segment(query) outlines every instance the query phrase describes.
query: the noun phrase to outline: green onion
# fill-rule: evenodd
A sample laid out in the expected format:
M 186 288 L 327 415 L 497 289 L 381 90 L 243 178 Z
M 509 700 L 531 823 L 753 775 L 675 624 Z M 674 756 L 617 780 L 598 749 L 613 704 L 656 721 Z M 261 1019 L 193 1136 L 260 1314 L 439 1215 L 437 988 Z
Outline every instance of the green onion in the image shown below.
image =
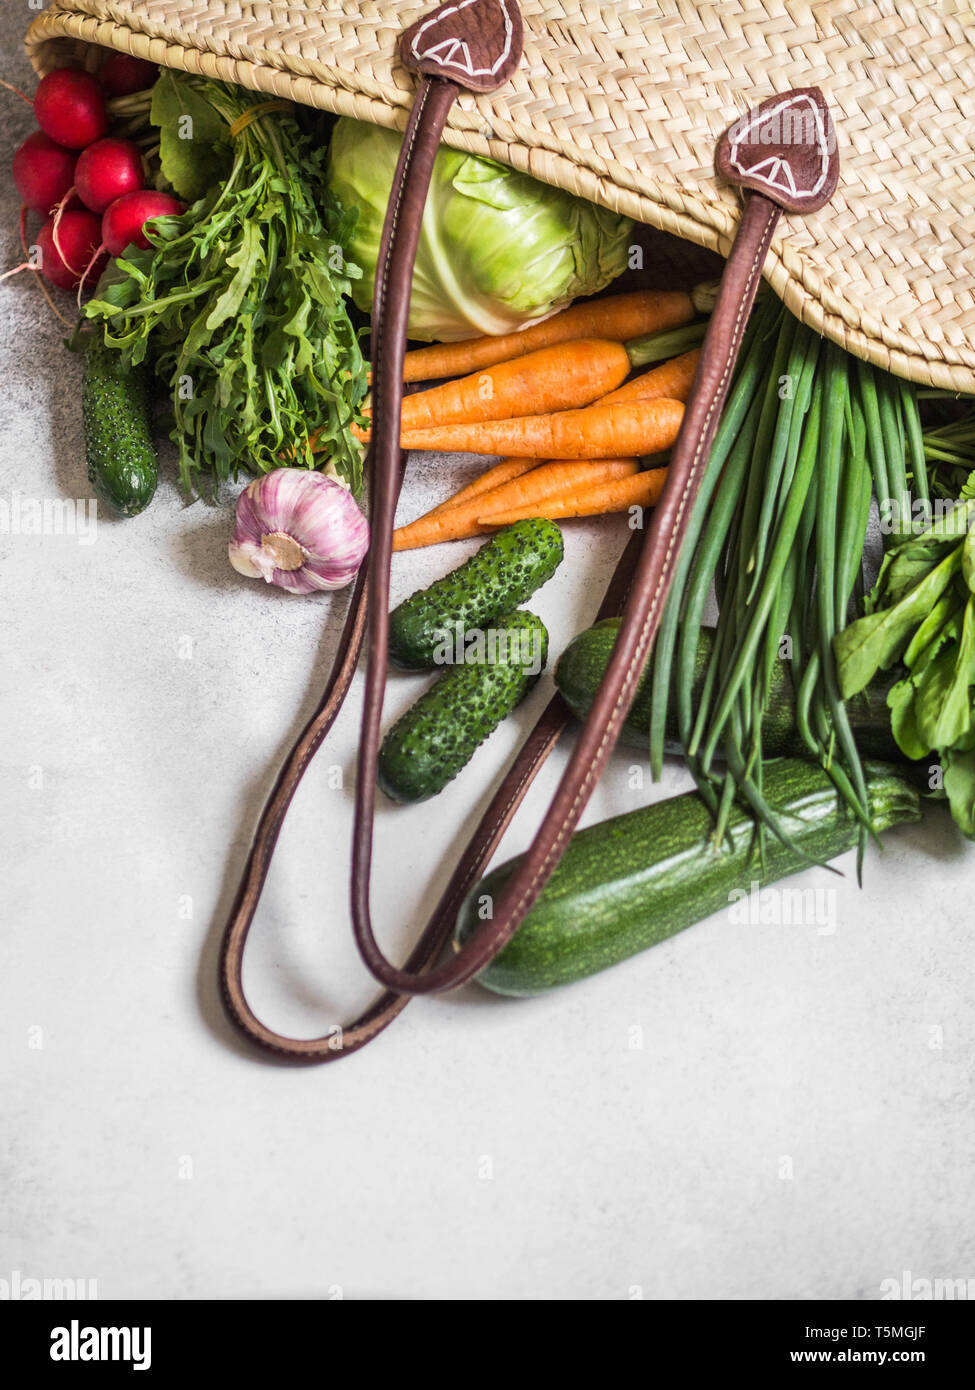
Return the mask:
M 896 507 L 897 532 L 911 524 L 911 494 L 926 500 L 929 451 L 958 447 L 958 437 L 922 435 L 915 389 L 825 343 L 771 298 L 757 310 L 745 340 L 738 371 L 694 507 L 654 654 L 650 751 L 654 776 L 660 775 L 669 702 L 676 704 L 676 723 L 688 765 L 715 820 L 714 847 L 722 846 L 735 802 L 750 809 L 755 819 L 758 852 L 763 856 L 768 832 L 793 849 L 790 824 L 763 794 L 763 724 L 775 662 L 784 658 L 782 638 L 789 636 L 799 732 L 811 756 L 822 764 L 860 826 L 860 856 L 871 828 L 864 771 L 839 689 L 832 640 L 863 601 L 862 557 L 874 489 L 885 515 Z M 712 584 L 720 606 L 714 641 L 693 702 L 695 655 Z

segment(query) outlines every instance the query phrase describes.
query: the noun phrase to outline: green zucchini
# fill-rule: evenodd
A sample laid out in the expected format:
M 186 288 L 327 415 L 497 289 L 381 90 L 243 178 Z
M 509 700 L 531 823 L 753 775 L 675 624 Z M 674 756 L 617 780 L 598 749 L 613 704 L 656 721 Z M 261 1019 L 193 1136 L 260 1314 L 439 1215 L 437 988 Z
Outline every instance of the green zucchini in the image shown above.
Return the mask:
M 734 848 L 715 851 L 713 818 L 697 792 L 690 792 L 596 824 L 576 834 L 556 870 L 511 942 L 477 978 L 493 992 L 518 996 L 533 995 L 596 973 L 656 944 L 727 906 L 756 882 L 764 885 L 808 867 L 808 863 L 770 834 L 766 838 L 764 869 L 756 846 L 754 820 L 735 806 L 728 822 Z M 811 857 L 825 862 L 856 846 L 859 828 L 825 772 L 816 764 L 795 758 L 769 762 L 763 769 L 763 794 L 779 811 L 798 846 Z M 920 818 L 920 794 L 896 767 L 867 763 L 872 818 L 876 831 Z M 474 889 L 460 910 L 456 935 L 464 943 L 490 913 L 520 857 L 493 869 Z
M 584 719 L 594 699 L 618 632 L 620 618 L 608 618 L 577 635 L 564 651 L 555 668 L 555 682 L 576 718 Z M 863 695 L 848 702 L 846 708 L 857 745 L 864 756 L 897 761 L 904 759 L 893 737 L 886 695 L 898 679 L 897 671 L 881 673 Z M 768 708 L 762 726 L 764 756 L 808 755 L 795 722 L 795 695 L 789 661 L 781 660 L 773 667 Z M 652 683 L 645 671 L 620 736 L 620 742 L 647 752 L 650 726 Z M 713 641 L 713 629 L 702 627 L 695 659 L 693 695 L 694 704 L 709 660 Z M 676 702 L 669 701 L 666 729 L 667 752 L 680 752 Z
M 501 616 L 484 634 L 485 651 L 465 650 L 466 661 L 448 667 L 438 680 L 389 730 L 380 749 L 378 773 L 380 787 L 396 802 L 417 802 L 437 794 L 464 768 L 478 747 L 509 714 L 534 685 L 546 662 L 548 634 L 540 619 L 525 609 Z
M 463 564 L 399 605 L 390 615 L 388 654 L 394 665 L 411 671 L 437 665 L 438 650 L 457 633 L 480 629 L 500 615 L 516 609 L 555 573 L 564 555 L 562 533 L 553 522 L 542 519 L 522 520 L 499 532 Z
M 133 516 L 145 509 L 154 495 L 158 477 L 158 462 L 152 434 L 150 411 L 149 368 L 144 364 L 129 369 L 123 366 L 118 352 L 109 348 L 97 337 L 92 337 L 85 350 L 82 399 L 86 457 L 89 480 L 98 499 L 121 516 Z

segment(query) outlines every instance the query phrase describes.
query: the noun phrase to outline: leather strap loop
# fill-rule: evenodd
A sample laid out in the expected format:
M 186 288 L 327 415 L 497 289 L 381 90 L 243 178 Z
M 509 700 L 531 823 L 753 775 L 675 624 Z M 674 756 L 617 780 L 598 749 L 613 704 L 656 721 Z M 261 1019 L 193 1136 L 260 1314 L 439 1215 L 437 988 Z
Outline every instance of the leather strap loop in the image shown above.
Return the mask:
M 402 386 L 402 361 L 415 235 L 398 244 L 396 228 L 420 223 L 414 184 L 409 197 L 398 187 L 383 244 L 376 294 L 380 332 L 374 366 L 374 422 L 370 469 L 373 516 L 369 563 L 357 580 L 334 668 L 322 701 L 282 768 L 260 823 L 224 940 L 221 968 L 223 995 L 232 1018 L 254 1042 L 284 1058 L 320 1062 L 347 1055 L 373 1038 L 395 1018 L 412 995 L 454 988 L 475 976 L 507 943 L 556 865 L 619 734 L 657 628 L 692 497 L 714 434 L 779 209 L 760 195 L 751 195 L 702 350 L 701 363 L 669 466 L 668 479 L 645 542 L 633 533 L 598 616 L 624 615 L 604 680 L 543 824 L 490 919 L 454 956 L 435 964 L 449 938 L 462 900 L 493 854 L 524 795 L 567 722 L 568 714 L 559 696 L 550 702 L 481 820 L 434 913 L 402 969 L 391 966 L 377 947 L 368 917 L 368 877 L 388 628 L 388 581 L 394 514 L 403 472 L 398 436 Z M 386 990 L 352 1025 L 315 1039 L 290 1039 L 266 1027 L 249 1008 L 241 981 L 243 951 L 281 823 L 303 773 L 335 719 L 350 683 L 368 623 L 370 654 L 357 776 L 353 911 L 357 942 L 366 963 Z M 452 94 L 442 93 L 439 100 L 417 100 L 413 135 L 396 175 L 402 183 L 416 166 L 427 171 Z M 389 312 L 400 328 L 398 338 L 382 328 Z
M 293 1039 L 272 1030 L 255 1015 L 245 996 L 242 980 L 243 955 L 281 825 L 302 776 L 336 718 L 355 669 L 365 625 L 366 584 L 364 571 L 355 587 L 334 664 L 322 700 L 285 761 L 260 820 L 225 933 L 221 952 L 220 975 L 224 1003 L 233 1021 L 250 1040 L 284 1060 L 313 1063 L 327 1062 L 357 1051 L 391 1023 L 411 999 L 409 994 L 387 991 L 380 995 L 359 1018 L 316 1039 Z M 550 700 L 482 816 L 405 968 L 419 974 L 436 961 L 449 940 L 462 902 L 490 860 L 533 781 L 572 717 L 559 694 Z M 644 531 L 635 529 L 617 565 L 595 620 L 618 615 L 622 610 L 643 541 Z
M 508 943 L 557 865 L 623 726 L 659 625 L 692 506 L 713 440 L 781 204 L 796 210 L 815 210 L 835 189 L 835 144 L 821 92 L 810 89 L 765 103 L 719 146 L 719 165 L 748 187 L 744 212 L 707 331 L 680 433 L 669 460 L 667 481 L 647 535 L 633 533 L 597 616 L 623 615 L 604 678 L 542 825 L 488 920 L 455 955 L 438 964 L 465 896 L 489 861 L 531 783 L 568 721 L 568 712 L 559 695 L 550 701 L 488 807 L 434 912 L 403 968 L 388 962 L 375 938 L 368 904 L 374 810 L 387 653 L 389 580 L 395 512 L 406 461 L 399 448 L 403 365 L 414 259 L 432 167 L 445 119 L 459 87 L 442 76 L 424 77 L 403 140 L 380 247 L 373 315 L 373 427 L 369 458 L 371 541 L 366 567 L 357 579 L 334 667 L 321 702 L 285 762 L 260 821 L 223 942 L 220 977 L 230 1016 L 252 1040 L 282 1057 L 323 1062 L 356 1051 L 389 1024 L 413 995 L 453 989 L 471 979 Z M 362 958 L 386 991 L 350 1026 L 310 1040 L 289 1039 L 264 1026 L 247 1004 L 241 981 L 243 951 L 280 827 L 297 785 L 343 704 L 365 636 L 369 636 L 356 794 L 351 901 L 355 936 Z M 445 63 L 476 73 L 480 91 L 491 69 L 482 62 L 503 42 L 501 74 L 517 61 L 507 0 L 467 0 L 467 18 L 477 63 L 454 34 L 463 6 L 447 5 L 406 33 L 403 49 L 423 71 L 440 71 Z M 814 141 L 806 142 L 782 135 L 782 111 L 814 109 Z M 450 25 L 446 49 L 437 25 Z
M 376 979 L 390 991 L 424 995 L 456 988 L 474 978 L 508 943 L 555 869 L 619 736 L 658 628 L 689 514 L 714 436 L 780 208 L 760 194 L 750 195 L 701 351 L 700 363 L 678 438 L 671 453 L 666 484 L 656 508 L 607 669 L 552 802 L 533 841 L 488 919 L 452 958 L 421 973 L 390 964 L 375 939 L 369 908 L 369 878 L 388 617 L 385 601 L 373 604 L 370 623 L 369 680 L 362 726 L 353 849 L 352 898 L 353 928 L 361 955 Z M 397 373 L 385 375 L 385 393 L 374 409 L 374 440 L 382 436 L 387 456 L 398 443 L 402 388 L 402 344 L 389 344 Z M 394 515 L 385 494 L 374 511 L 369 586 L 388 573 Z

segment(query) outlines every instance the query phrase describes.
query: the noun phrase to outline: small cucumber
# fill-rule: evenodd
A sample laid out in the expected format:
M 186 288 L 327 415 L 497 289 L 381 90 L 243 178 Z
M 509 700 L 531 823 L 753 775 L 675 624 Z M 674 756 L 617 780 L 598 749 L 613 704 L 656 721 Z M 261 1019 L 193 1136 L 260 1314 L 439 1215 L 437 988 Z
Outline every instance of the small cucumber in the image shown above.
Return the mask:
M 548 634 L 540 619 L 527 610 L 505 614 L 484 634 L 485 650 L 468 649 L 461 653 L 469 658 L 464 663 L 450 666 L 431 688 L 389 730 L 379 752 L 379 784 L 389 797 L 400 802 L 422 801 L 440 792 L 466 765 L 478 747 L 510 713 L 536 682 L 547 657 Z
M 562 695 L 576 717 L 583 720 L 591 707 L 614 645 L 621 620 L 612 617 L 592 626 L 573 639 L 560 657 L 555 670 L 555 681 Z M 899 677 L 897 671 L 881 673 L 864 694 L 847 702 L 847 711 L 858 746 L 865 756 L 900 761 L 903 757 L 893 737 L 886 694 Z M 790 665 L 783 659 L 773 668 L 768 707 L 763 724 L 763 751 L 765 756 L 802 755 L 807 751 L 798 732 L 795 719 L 795 696 Z M 620 736 L 621 742 L 647 753 L 650 727 L 652 682 L 645 671 Z M 702 627 L 696 652 L 692 700 L 695 705 L 713 645 L 713 629 Z M 666 728 L 667 752 L 680 752 L 675 703 L 670 700 Z
M 93 337 L 85 350 L 83 381 L 83 415 L 88 478 L 99 500 L 121 516 L 135 516 L 151 502 L 157 485 L 158 463 L 151 429 L 149 387 L 149 369 L 145 364 L 127 369 L 123 368 L 118 351 L 108 348 L 98 337 Z
M 596 824 L 576 834 L 543 891 L 508 946 L 476 978 L 492 992 L 525 997 L 589 976 L 656 944 L 723 908 L 757 882 L 765 885 L 808 867 L 808 862 L 771 835 L 767 836 L 764 867 L 757 847 L 753 820 L 736 806 L 728 823 L 734 849 L 714 850 L 714 820 L 696 792 L 690 792 Z M 789 830 L 804 853 L 826 862 L 857 845 L 858 827 L 826 773 L 816 764 L 795 758 L 768 762 L 763 771 L 763 794 L 785 815 Z M 866 764 L 873 824 L 878 833 L 895 824 L 920 820 L 920 794 L 901 771 L 885 764 Z M 521 857 L 493 869 L 474 889 L 460 910 L 456 935 L 462 943 L 483 923 L 486 906 L 496 902 Z
M 519 521 L 495 535 L 465 563 L 399 605 L 390 615 L 388 654 L 391 661 L 401 669 L 418 670 L 437 664 L 437 650 L 446 634 L 480 628 L 523 603 L 554 574 L 564 556 L 562 533 L 553 522 L 541 519 Z

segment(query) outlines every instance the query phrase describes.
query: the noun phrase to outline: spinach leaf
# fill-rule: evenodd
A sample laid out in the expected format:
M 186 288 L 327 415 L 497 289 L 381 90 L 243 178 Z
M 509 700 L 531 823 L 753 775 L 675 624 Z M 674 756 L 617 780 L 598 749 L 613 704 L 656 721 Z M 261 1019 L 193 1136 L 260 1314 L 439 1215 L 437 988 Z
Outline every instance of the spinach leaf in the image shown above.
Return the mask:
M 964 751 L 946 750 L 942 756 L 944 790 L 949 802 L 953 818 L 967 837 L 975 840 L 975 750 Z
M 971 726 L 971 703 L 968 693 L 968 679 L 960 679 L 955 648 L 947 648 L 929 663 L 921 674 L 913 680 L 915 688 L 914 717 L 918 739 L 925 743 L 927 749 L 942 749 L 950 747 L 969 733 Z
M 921 661 L 922 655 L 934 644 L 939 645 L 945 640 L 942 636 L 946 623 L 963 609 L 964 603 L 953 587 L 940 598 L 918 628 L 903 655 L 903 662 L 911 670 Z
M 910 759 L 919 760 L 934 752 L 941 758 L 945 791 L 954 819 L 966 835 L 975 839 L 975 548 L 975 497 L 971 488 L 955 508 L 918 537 L 907 539 L 889 550 L 867 607 L 867 614 L 833 639 L 844 697 L 862 689 L 879 669 L 901 659 L 908 670 L 888 694 L 892 732 L 899 747 Z
M 869 607 L 868 612 L 889 608 L 898 603 L 928 574 L 933 570 L 957 542 L 926 532 L 920 536 L 902 542 L 890 548 L 885 555 Z
M 909 676 L 892 687 L 888 694 L 887 703 L 891 711 L 891 727 L 896 743 L 906 757 L 916 760 L 926 757 L 930 750 L 930 744 L 922 740 L 917 728 L 915 701 L 916 693 L 912 679 Z
M 962 553 L 962 573 L 968 589 L 975 594 L 975 526 L 971 526 L 965 538 Z
M 150 116 L 151 123 L 159 127 L 161 168 L 166 178 L 181 198 L 194 203 L 226 175 L 230 161 L 231 145 L 226 122 L 206 98 L 172 69 L 163 69 L 153 88 Z
M 864 689 L 880 668 L 889 668 L 906 648 L 916 627 L 920 625 L 961 566 L 961 554 L 957 546 L 891 607 L 876 611 L 857 620 L 836 636 L 834 646 L 842 696 L 845 700 Z

